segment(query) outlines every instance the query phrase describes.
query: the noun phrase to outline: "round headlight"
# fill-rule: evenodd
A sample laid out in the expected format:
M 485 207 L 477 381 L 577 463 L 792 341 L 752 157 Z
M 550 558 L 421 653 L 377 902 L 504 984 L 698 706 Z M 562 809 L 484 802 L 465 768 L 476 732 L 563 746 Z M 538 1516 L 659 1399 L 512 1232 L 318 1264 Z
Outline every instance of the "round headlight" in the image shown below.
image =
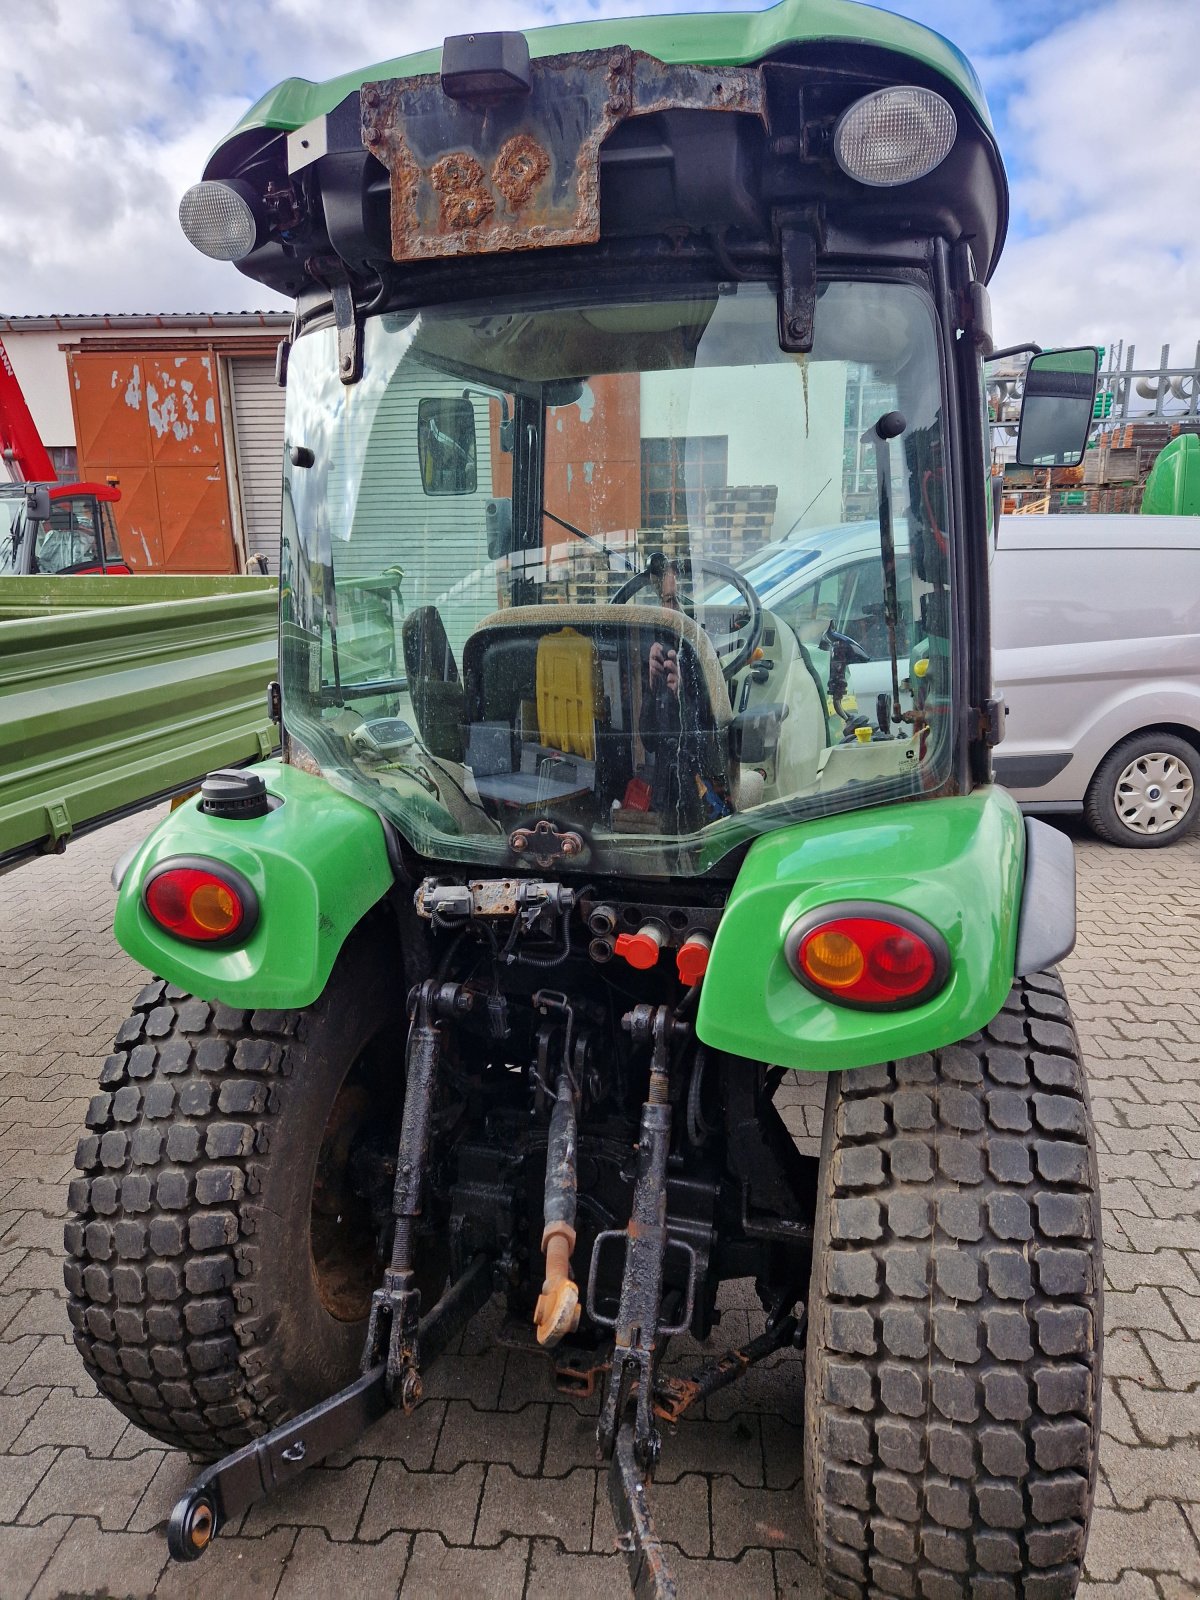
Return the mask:
M 856 101 L 841 115 L 834 132 L 834 152 L 837 163 L 848 176 L 867 186 L 881 187 L 910 183 L 929 174 L 943 161 L 953 145 L 957 130 L 956 115 L 948 102 L 934 91 L 918 86 L 898 86 L 878 90 Z
M 185 236 L 202 253 L 215 260 L 238 261 L 251 253 L 258 240 L 258 221 L 249 197 L 251 193 L 248 185 L 207 179 L 191 187 L 182 197 L 179 208 L 179 221 Z

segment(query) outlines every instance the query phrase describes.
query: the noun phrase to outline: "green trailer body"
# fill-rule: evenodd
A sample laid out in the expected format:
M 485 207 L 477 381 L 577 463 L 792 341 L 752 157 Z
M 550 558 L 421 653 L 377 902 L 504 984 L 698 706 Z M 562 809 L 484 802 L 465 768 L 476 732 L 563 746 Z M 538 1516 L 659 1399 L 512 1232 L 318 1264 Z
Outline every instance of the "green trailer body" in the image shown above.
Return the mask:
M 276 670 L 278 585 L 268 579 L 232 577 L 83 577 L 0 579 L 0 870 L 33 854 L 63 848 L 74 832 L 192 787 L 213 767 L 259 760 L 276 747 L 277 733 L 266 712 L 266 689 Z

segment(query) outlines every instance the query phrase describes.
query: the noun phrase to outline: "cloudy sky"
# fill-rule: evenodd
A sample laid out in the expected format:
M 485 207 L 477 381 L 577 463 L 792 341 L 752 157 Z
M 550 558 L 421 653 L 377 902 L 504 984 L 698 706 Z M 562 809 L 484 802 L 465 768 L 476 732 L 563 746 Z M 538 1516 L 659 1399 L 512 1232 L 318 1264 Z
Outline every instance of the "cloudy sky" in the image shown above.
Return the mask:
M 255 98 L 286 75 L 320 79 L 430 44 L 480 23 L 478 0 L 168 0 L 20 0 L 0 16 L 0 315 L 57 312 L 233 310 L 280 303 L 232 268 L 207 262 L 186 245 L 174 220 L 179 194 L 199 177 L 207 152 Z M 1200 58 L 1200 0 L 890 0 L 890 8 L 936 27 L 969 53 L 986 84 L 1011 177 L 1015 212 L 1007 250 L 992 287 L 1001 342 L 1136 341 L 1145 357 L 1169 340 L 1177 360 L 1190 356 L 1200 335 L 1200 103 L 1195 64 Z M 492 29 L 663 10 L 723 9 L 711 0 L 489 0 L 486 20 Z

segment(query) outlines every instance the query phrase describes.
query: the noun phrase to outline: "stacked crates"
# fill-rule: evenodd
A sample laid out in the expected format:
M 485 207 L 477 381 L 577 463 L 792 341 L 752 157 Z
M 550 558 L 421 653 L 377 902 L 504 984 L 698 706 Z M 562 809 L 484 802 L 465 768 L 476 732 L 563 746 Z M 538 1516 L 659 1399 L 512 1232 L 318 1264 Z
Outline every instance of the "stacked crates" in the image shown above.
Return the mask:
M 702 544 L 704 553 L 740 568 L 746 560 L 771 541 L 779 489 L 774 484 L 712 488 L 705 491 Z

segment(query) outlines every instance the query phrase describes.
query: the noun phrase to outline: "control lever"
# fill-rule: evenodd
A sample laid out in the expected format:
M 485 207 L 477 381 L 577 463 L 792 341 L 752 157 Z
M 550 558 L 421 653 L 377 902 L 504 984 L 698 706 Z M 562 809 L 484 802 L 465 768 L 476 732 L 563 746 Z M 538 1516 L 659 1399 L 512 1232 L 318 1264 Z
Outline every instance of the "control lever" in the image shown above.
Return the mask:
M 829 653 L 831 658 L 828 687 L 835 713 L 846 722 L 850 714 L 843 710 L 842 700 L 848 688 L 847 670 L 850 665 L 863 664 L 870 660 L 869 654 L 851 637 L 835 629 L 829 625 L 818 642 L 819 648 Z

